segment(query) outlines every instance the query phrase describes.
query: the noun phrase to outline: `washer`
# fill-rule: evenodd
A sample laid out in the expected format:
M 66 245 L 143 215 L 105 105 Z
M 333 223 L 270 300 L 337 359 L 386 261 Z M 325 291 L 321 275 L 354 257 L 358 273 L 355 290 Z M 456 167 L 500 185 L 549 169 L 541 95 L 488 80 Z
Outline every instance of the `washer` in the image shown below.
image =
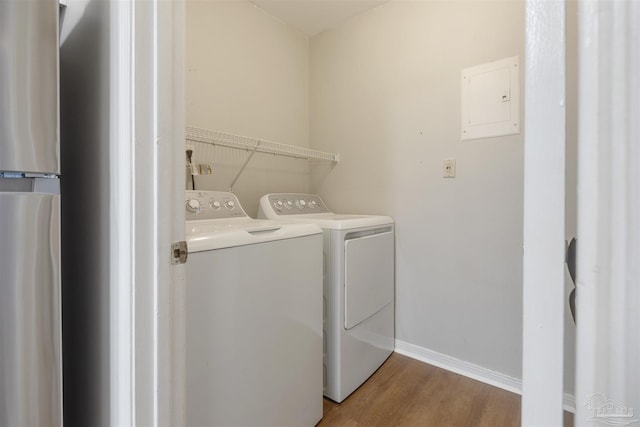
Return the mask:
M 324 395 L 337 402 L 341 402 L 369 378 L 393 351 L 395 343 L 394 324 L 394 222 L 389 216 L 340 215 L 331 212 L 318 195 L 279 193 L 262 196 L 260 203 L 259 218 L 277 219 L 321 226 L 323 230 L 324 277 L 323 286 L 323 333 Z
M 187 191 L 185 205 L 187 211 L 186 232 L 189 255 L 186 267 L 186 424 L 190 426 L 292 426 L 314 426 L 322 417 L 322 230 L 313 224 L 288 224 L 249 218 L 233 193 L 210 191 Z

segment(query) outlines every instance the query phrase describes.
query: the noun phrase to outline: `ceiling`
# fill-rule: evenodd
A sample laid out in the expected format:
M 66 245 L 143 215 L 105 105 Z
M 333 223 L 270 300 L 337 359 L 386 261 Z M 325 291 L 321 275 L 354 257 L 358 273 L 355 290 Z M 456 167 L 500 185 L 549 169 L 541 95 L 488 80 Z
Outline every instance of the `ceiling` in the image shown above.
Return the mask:
M 314 35 L 338 25 L 349 18 L 387 2 L 388 0 L 249 0 L 253 3 L 271 15 L 280 19 L 284 22 L 310 36 Z

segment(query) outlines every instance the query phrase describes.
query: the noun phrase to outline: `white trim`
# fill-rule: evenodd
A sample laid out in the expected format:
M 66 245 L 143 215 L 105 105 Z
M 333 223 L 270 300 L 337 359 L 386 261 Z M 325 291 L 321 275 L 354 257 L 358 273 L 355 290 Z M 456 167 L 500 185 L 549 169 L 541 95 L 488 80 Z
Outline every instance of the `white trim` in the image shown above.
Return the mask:
M 171 243 L 184 240 L 184 211 L 183 207 L 185 185 L 184 176 L 185 143 L 184 82 L 184 1 L 167 2 L 159 1 L 157 9 L 157 30 L 156 34 L 157 62 L 157 147 L 156 156 L 158 193 L 157 198 L 158 242 L 157 240 L 159 285 L 158 328 L 158 426 L 174 426 L 185 425 L 185 360 L 186 356 L 185 321 L 185 265 L 170 265 Z
M 395 352 L 408 357 L 484 383 L 507 391 L 521 395 L 522 393 L 522 380 L 472 363 L 413 344 L 396 339 L 395 344 Z M 575 413 L 575 396 L 564 392 L 563 406 L 564 410 Z
M 160 419 L 164 419 L 159 411 L 171 413 L 171 404 L 165 405 L 160 401 L 162 393 L 161 385 L 163 375 L 168 371 L 171 378 L 170 365 L 166 371 L 161 373 L 158 360 L 163 357 L 160 334 L 168 329 L 161 326 L 170 327 L 163 320 L 164 311 L 163 306 L 166 302 L 161 287 L 169 285 L 161 273 L 159 259 L 162 255 L 159 250 L 159 235 L 162 231 L 158 220 L 161 212 L 165 207 L 160 205 L 159 182 L 158 148 L 159 132 L 158 125 L 159 95 L 158 69 L 161 65 L 159 60 L 158 1 L 152 1 L 153 10 L 152 14 L 153 18 L 152 34 L 153 50 L 153 65 L 151 66 L 153 87 L 150 106 L 153 110 L 152 119 L 152 125 L 153 139 L 147 142 L 153 145 L 150 168 L 152 169 L 152 196 L 154 209 L 152 211 L 153 224 L 152 247 L 156 249 L 153 258 L 153 270 L 156 275 L 153 282 L 153 305 L 154 309 L 153 330 L 153 341 L 154 345 L 153 358 L 153 389 L 155 393 L 153 401 L 153 426 L 160 426 Z
M 596 418 L 603 424 L 621 419 L 605 412 L 596 416 L 592 401 L 593 396 L 603 397 L 619 407 L 627 407 L 634 416 L 627 424 L 637 425 L 640 388 L 638 381 L 640 377 L 640 264 L 640 124 L 640 85 L 638 79 L 640 72 L 640 3 L 633 1 L 599 1 L 578 1 L 579 56 L 578 129 L 578 230 L 576 312 L 576 395 L 580 404 L 575 419 L 576 425 L 591 425 Z
M 546 425 L 563 425 L 563 400 L 565 292 L 565 131 L 566 27 L 566 6 L 565 1 L 528 0 L 526 4 L 525 79 L 524 209 L 523 236 L 523 345 L 521 422 L 523 427 Z
M 156 8 L 155 35 L 154 42 L 156 67 L 155 72 L 156 98 L 155 122 L 156 134 L 155 162 L 156 250 L 157 293 L 156 342 L 157 347 L 156 370 L 156 426 L 185 426 L 185 359 L 186 355 L 185 322 L 185 266 L 170 264 L 172 242 L 184 240 L 184 212 L 183 205 L 185 185 L 183 169 L 185 156 L 184 79 L 184 1 L 168 2 L 158 1 Z
M 133 211 L 134 183 L 132 179 L 134 118 L 133 105 L 133 62 L 132 58 L 133 22 L 133 3 L 128 1 L 110 3 L 111 28 L 119 28 L 112 32 L 109 75 L 111 91 L 110 114 L 113 118 L 110 131 L 109 167 L 110 186 L 109 200 L 110 242 L 110 317 L 110 358 L 110 420 L 113 425 L 126 426 L 133 425 L 135 410 L 135 364 L 134 360 L 135 342 L 134 320 L 135 316 L 134 267 L 135 263 L 133 230 L 135 222 Z
M 183 60 L 184 2 L 170 2 L 154 0 L 149 2 L 135 2 L 135 138 L 135 155 L 136 281 L 136 368 L 135 424 L 155 427 L 184 425 L 184 360 L 185 356 L 184 305 L 184 266 L 171 264 L 171 243 L 184 239 L 184 213 L 182 207 L 184 192 L 183 164 L 184 158 L 184 117 Z
M 444 354 L 400 340 L 396 340 L 396 346 L 395 351 L 398 353 L 426 363 L 473 379 L 520 395 L 522 391 L 522 384 L 521 380 L 453 357 L 448 355 Z
M 135 68 L 134 76 L 135 88 L 134 96 L 135 128 L 134 176 L 135 194 L 135 250 L 136 262 L 135 277 L 136 307 L 135 326 L 136 335 L 135 350 L 135 359 L 136 363 L 135 380 L 136 385 L 135 404 L 136 411 L 133 425 L 157 426 L 157 398 L 159 391 L 157 385 L 157 371 L 155 364 L 158 349 L 156 333 L 159 314 L 156 296 L 160 278 L 158 271 L 156 257 L 157 228 L 156 213 L 157 207 L 155 194 L 156 166 L 156 92 L 154 67 L 156 67 L 154 45 L 155 1 L 143 2 L 135 1 L 134 36 L 133 40 Z

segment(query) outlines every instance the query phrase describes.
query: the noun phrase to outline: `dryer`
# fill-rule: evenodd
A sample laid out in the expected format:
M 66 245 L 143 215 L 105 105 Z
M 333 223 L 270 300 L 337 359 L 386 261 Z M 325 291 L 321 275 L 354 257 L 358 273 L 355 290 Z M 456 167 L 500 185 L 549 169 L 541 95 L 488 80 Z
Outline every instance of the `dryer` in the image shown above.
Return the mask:
M 251 426 L 280 427 L 314 426 L 322 417 L 322 230 L 313 224 L 287 224 L 249 218 L 233 193 L 210 191 L 186 191 L 185 206 L 187 211 L 186 234 L 189 254 L 186 268 L 186 424 L 192 426 Z
M 331 212 L 318 195 L 285 193 L 263 195 L 260 202 L 259 218 L 277 219 L 307 224 L 315 224 L 323 229 L 323 334 L 324 396 L 340 403 L 370 377 L 394 350 L 395 341 L 394 320 L 394 285 L 395 281 L 394 222 L 390 217 L 367 215 L 342 215 Z

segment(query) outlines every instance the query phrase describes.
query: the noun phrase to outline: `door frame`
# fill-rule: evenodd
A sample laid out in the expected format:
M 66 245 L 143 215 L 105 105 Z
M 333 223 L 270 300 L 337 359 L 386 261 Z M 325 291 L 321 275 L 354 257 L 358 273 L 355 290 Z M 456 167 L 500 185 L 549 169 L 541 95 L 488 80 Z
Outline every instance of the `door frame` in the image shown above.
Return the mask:
M 637 82 L 640 60 L 637 20 L 640 10 L 636 3 L 589 0 L 578 2 L 578 177 L 578 229 L 576 319 L 576 426 L 593 421 L 587 401 L 596 394 L 606 395 L 622 405 L 637 404 L 638 389 L 628 378 L 637 379 L 638 363 L 612 363 L 615 357 L 627 352 L 622 360 L 637 361 L 637 350 L 623 337 L 603 345 L 597 338 L 623 330 L 636 337 L 638 304 L 624 304 L 624 295 L 638 295 L 630 291 L 640 278 L 637 260 L 640 244 L 637 215 L 640 199 L 637 190 L 640 185 L 640 161 L 637 156 L 640 131 L 634 119 L 639 111 L 640 86 Z M 565 109 L 566 1 L 526 0 L 526 99 L 523 290 L 523 375 L 522 426 L 562 425 L 563 357 L 564 312 L 567 306 L 564 294 Z M 611 316 L 609 296 L 618 297 L 615 316 Z M 624 370 L 625 375 L 609 376 L 607 369 Z M 615 396 L 607 395 L 615 388 Z
M 565 92 L 566 64 L 566 5 L 564 1 L 527 0 L 526 4 L 525 39 L 526 72 L 525 77 L 525 147 L 523 251 L 523 341 L 522 426 L 563 425 L 564 326 L 565 180 L 565 134 L 566 96 Z
M 124 426 L 131 425 L 165 426 L 184 425 L 184 361 L 185 357 L 184 302 L 185 266 L 172 264 L 171 243 L 184 240 L 183 184 L 184 130 L 184 1 L 142 0 L 111 2 L 112 37 L 111 44 L 110 78 L 114 93 L 112 105 L 114 122 L 110 164 L 112 168 L 110 192 L 112 234 L 111 245 L 113 288 L 111 294 L 111 367 L 111 424 Z

